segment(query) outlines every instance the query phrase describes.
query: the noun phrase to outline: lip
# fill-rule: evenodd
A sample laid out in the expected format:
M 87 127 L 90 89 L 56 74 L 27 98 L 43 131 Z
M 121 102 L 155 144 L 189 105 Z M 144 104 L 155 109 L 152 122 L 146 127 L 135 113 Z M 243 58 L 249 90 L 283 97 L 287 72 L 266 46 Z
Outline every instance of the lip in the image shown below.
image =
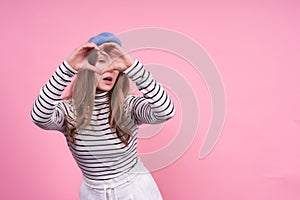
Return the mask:
M 106 85 L 112 85 L 114 83 L 112 81 L 104 80 L 103 79 L 103 83 Z
M 110 85 L 112 85 L 113 81 L 113 78 L 110 76 L 106 76 L 102 78 L 102 80 L 105 84 Z M 110 80 L 107 80 L 108 79 Z

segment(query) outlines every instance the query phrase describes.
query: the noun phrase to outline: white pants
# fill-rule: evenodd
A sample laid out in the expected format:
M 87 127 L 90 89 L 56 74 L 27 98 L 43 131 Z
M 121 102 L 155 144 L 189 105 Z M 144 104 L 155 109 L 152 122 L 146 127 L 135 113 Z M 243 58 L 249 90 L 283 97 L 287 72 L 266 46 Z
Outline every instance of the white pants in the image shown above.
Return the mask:
M 79 192 L 80 200 L 162 200 L 162 197 L 158 188 L 153 178 L 149 172 L 140 160 L 132 170 L 125 174 L 119 177 L 115 178 L 105 181 L 96 181 L 85 178 L 80 188 Z

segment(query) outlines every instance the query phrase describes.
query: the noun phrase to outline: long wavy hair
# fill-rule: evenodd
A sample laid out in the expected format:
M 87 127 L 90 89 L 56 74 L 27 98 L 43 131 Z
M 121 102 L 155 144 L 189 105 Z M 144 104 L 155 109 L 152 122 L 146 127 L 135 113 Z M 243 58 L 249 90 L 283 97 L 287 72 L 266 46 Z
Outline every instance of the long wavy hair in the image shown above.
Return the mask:
M 76 143 L 75 134 L 84 129 L 90 123 L 93 111 L 94 105 L 95 95 L 97 87 L 97 80 L 95 72 L 85 69 L 83 69 L 78 71 L 76 79 L 72 83 L 68 93 L 63 99 L 69 100 L 74 109 L 75 119 L 69 119 L 71 118 L 65 115 L 66 133 L 70 135 L 72 139 L 72 143 L 75 144 Z M 120 72 L 112 89 L 108 93 L 110 111 L 109 118 L 109 122 L 112 132 L 114 129 L 119 139 L 127 146 L 131 135 L 131 131 L 126 125 L 126 117 L 124 111 L 124 103 L 125 99 L 129 92 L 130 86 L 128 77 L 124 74 Z M 87 57 L 88 61 L 91 65 L 95 65 L 97 58 L 96 54 L 90 53 Z

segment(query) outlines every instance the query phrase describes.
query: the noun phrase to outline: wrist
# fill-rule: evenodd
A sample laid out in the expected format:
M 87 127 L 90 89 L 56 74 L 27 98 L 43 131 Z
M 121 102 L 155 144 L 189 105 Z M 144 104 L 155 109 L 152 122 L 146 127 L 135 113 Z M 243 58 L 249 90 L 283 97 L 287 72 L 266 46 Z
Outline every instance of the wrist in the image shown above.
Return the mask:
M 73 61 L 69 59 L 66 59 L 65 61 L 73 70 L 78 71 L 78 67 L 77 69 L 75 62 L 71 62 Z
M 135 60 L 135 59 L 130 56 L 129 55 L 127 59 L 126 57 L 126 65 L 128 69 L 130 67 L 134 64 Z
M 136 60 L 135 58 L 134 61 L 131 66 L 130 66 L 122 72 L 125 74 L 128 74 L 131 70 L 132 72 L 132 69 L 136 67 L 138 62 L 137 58 Z
M 63 62 L 65 67 L 75 74 L 77 74 L 78 70 L 74 69 L 69 63 L 67 60 L 64 60 Z

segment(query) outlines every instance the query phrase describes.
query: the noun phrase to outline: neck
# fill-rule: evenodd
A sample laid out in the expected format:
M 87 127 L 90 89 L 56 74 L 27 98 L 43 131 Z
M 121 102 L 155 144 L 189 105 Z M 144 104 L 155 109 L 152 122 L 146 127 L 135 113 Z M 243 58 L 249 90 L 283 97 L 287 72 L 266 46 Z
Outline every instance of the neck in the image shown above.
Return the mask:
M 109 93 L 108 91 L 104 91 L 102 90 L 96 89 L 95 98 L 95 102 L 105 102 L 109 100 Z

